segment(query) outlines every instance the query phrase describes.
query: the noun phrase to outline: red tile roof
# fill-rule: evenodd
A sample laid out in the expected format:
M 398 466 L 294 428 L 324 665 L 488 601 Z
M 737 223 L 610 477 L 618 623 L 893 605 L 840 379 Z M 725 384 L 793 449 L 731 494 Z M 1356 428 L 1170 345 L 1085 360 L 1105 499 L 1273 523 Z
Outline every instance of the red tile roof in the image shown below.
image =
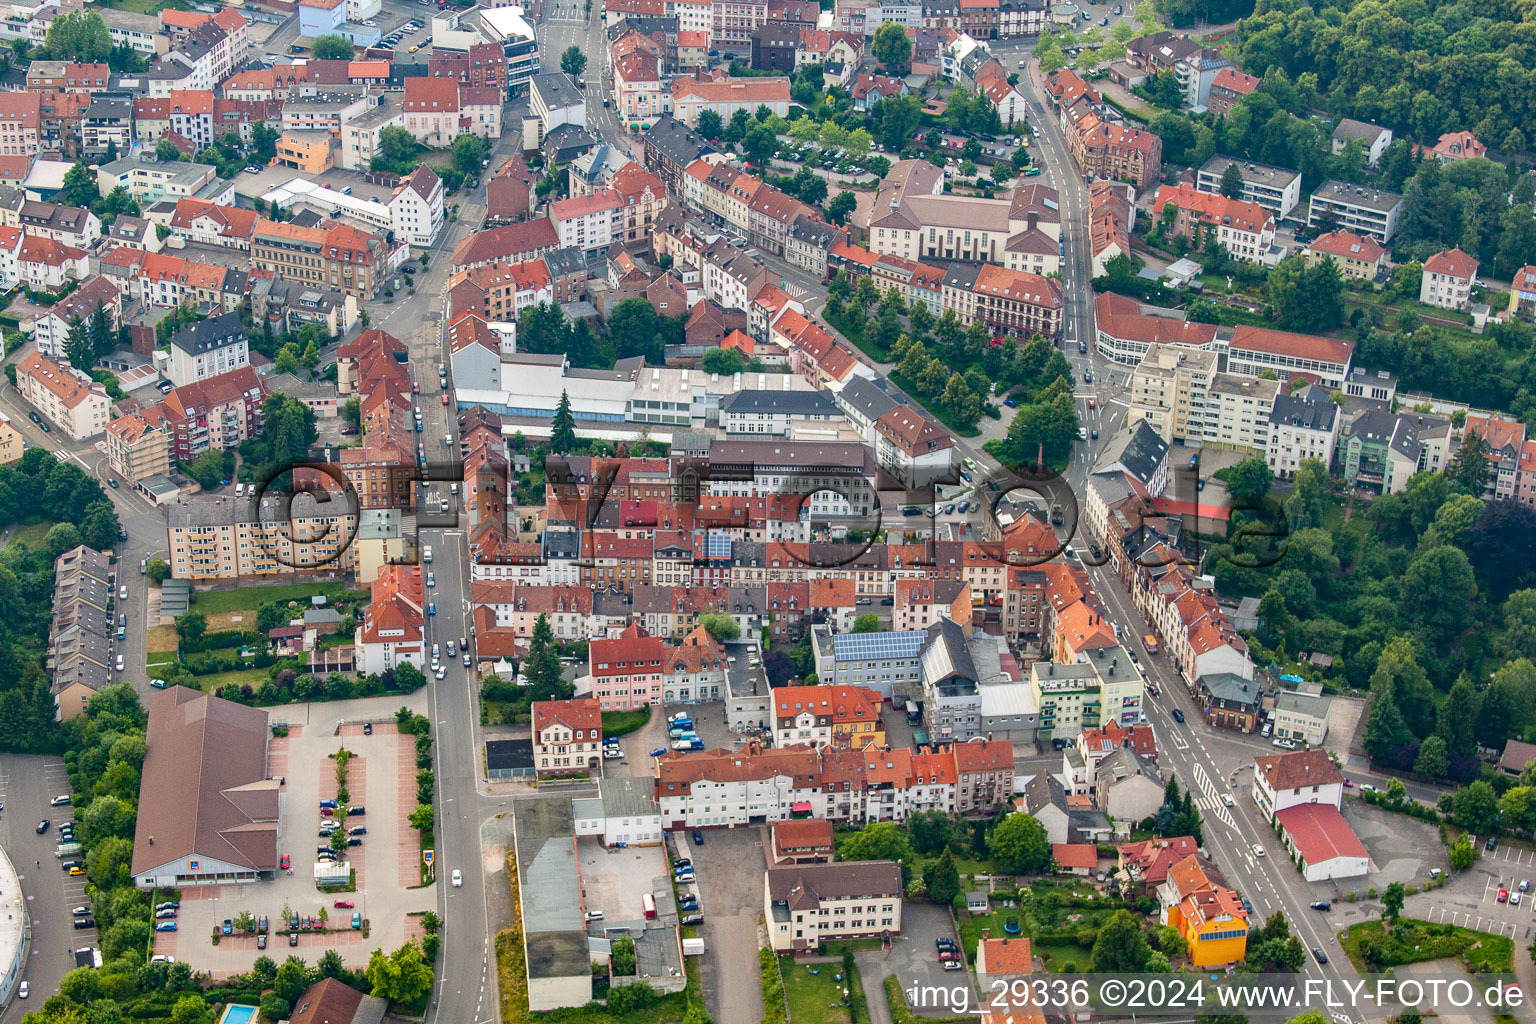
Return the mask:
M 1354 344 L 1345 340 L 1300 334 L 1244 325 L 1234 328 L 1229 348 L 1269 353 L 1296 358 L 1343 364 L 1350 362 Z
M 1052 844 L 1051 848 L 1052 856 L 1057 865 L 1064 868 L 1083 868 L 1092 869 L 1097 866 L 1097 847 L 1090 843 L 1068 843 L 1066 844 Z
M 1309 866 L 1315 866 L 1337 858 L 1368 858 L 1368 853 L 1339 810 L 1330 804 L 1309 803 L 1296 805 L 1279 811 L 1276 817 L 1295 848 Z
M 1476 275 L 1479 264 L 1477 260 L 1457 247 L 1436 253 L 1424 261 L 1423 268 L 1424 273 L 1435 273 L 1462 279 L 1470 279 Z

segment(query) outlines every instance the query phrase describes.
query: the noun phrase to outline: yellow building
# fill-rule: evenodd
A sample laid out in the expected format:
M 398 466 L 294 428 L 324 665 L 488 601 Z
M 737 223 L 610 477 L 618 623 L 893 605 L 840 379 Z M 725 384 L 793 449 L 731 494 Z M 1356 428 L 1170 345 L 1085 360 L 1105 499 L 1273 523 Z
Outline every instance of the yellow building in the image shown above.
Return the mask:
M 23 438 L 8 416 L 0 412 L 0 464 L 10 464 L 20 459 L 23 454 L 24 448 Z
M 334 167 L 336 139 L 328 130 L 297 130 L 284 133 L 277 143 L 275 161 L 278 165 L 288 167 L 306 174 L 319 174 Z
M 1165 882 L 1157 889 L 1162 910 L 1162 922 L 1177 929 L 1187 942 L 1192 965 L 1198 968 L 1216 967 L 1245 960 L 1248 931 L 1248 916 L 1237 893 L 1213 883 L 1207 878 L 1193 854 L 1171 867 Z

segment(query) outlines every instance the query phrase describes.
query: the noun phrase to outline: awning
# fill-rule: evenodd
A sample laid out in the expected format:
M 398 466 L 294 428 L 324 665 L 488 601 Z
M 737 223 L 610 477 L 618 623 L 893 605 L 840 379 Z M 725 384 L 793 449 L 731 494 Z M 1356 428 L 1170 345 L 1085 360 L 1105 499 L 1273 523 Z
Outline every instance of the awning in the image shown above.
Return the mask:
M 807 801 L 800 801 L 792 804 L 791 809 L 793 813 L 811 813 L 812 809 L 811 803 Z

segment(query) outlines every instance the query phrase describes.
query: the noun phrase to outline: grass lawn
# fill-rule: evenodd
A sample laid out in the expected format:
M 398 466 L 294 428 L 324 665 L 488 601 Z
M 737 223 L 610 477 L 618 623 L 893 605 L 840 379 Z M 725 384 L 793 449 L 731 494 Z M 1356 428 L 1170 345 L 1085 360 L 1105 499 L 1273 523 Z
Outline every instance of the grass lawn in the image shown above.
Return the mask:
M 636 731 L 649 721 L 651 711 L 649 706 L 643 708 L 627 711 L 605 712 L 601 715 L 602 730 L 605 736 L 621 736 Z
M 248 587 L 226 590 L 193 590 L 192 607 L 208 616 L 220 613 L 255 611 L 263 604 L 274 602 L 305 601 L 312 596 L 323 594 L 332 601 L 345 592 L 345 584 L 339 580 L 311 583 Z
M 104 0 L 101 6 L 137 13 L 154 15 L 164 9 L 183 10 L 193 10 L 192 5 L 182 0 Z
M 997 874 L 996 863 L 990 859 L 977 860 L 965 858 L 955 858 L 954 863 L 959 874 L 963 879 L 967 876 L 986 875 L 991 876 Z
M 1029 934 L 1030 924 L 1022 908 L 999 908 L 986 915 L 960 915 L 959 928 L 961 943 L 965 948 L 968 962 L 974 961 L 976 948 L 985 931 L 992 937 L 998 938 L 1021 934 Z M 1004 929 L 1004 922 L 1009 916 L 1017 919 L 1022 932 L 1009 932 Z
M 238 685 L 249 684 L 256 687 L 270 678 L 270 668 L 250 668 L 210 674 L 195 677 L 196 681 L 205 692 L 210 692 L 227 683 L 234 683 Z
M 15 529 L 9 543 L 25 542 L 29 548 L 36 549 L 41 548 L 47 533 L 56 522 L 44 518 L 40 521 L 19 525 Z
M 1456 957 L 1469 971 L 1502 973 L 1512 971 L 1514 947 L 1511 939 L 1448 924 L 1437 924 L 1402 917 L 1389 933 L 1381 921 L 1364 922 L 1347 929 L 1340 939 L 1340 944 L 1358 970 L 1363 972 L 1404 964 L 1451 957 Z M 1360 952 L 1361 941 L 1367 938 L 1382 943 L 1379 967 L 1367 968 Z
M 173 626 L 153 626 L 147 632 L 147 644 L 152 659 L 157 656 L 156 652 L 169 652 L 172 658 L 180 645 Z
M 782 955 L 779 960 L 792 1024 L 805 1024 L 809 1022 L 824 1022 L 828 1024 L 847 1024 L 852 1020 L 849 1011 L 843 1003 L 842 989 L 845 984 L 834 980 L 841 974 L 842 964 L 836 963 L 797 964 L 792 955 Z
M 1048 945 L 1031 943 L 1031 955 L 1042 957 L 1047 972 L 1060 973 L 1066 965 L 1073 965 L 1077 973 L 1082 973 L 1088 970 L 1091 957 L 1091 949 L 1085 949 L 1076 944 Z
M 152 651 L 147 652 L 146 659 L 148 664 L 152 666 L 173 663 L 176 659 L 176 655 L 175 651 Z

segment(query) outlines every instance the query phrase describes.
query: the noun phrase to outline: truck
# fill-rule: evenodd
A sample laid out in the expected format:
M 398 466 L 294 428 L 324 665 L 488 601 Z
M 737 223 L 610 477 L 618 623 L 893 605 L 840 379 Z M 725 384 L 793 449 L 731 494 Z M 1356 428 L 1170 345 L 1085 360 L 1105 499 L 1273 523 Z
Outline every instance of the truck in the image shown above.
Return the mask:
M 693 720 L 689 717 L 685 715 L 683 716 L 675 716 L 669 720 L 668 728 L 676 728 L 691 729 L 694 724 Z
M 76 856 L 80 854 L 82 848 L 80 844 L 75 842 L 57 844 L 55 851 L 55 856 L 60 859 L 64 859 Z
M 685 751 L 690 750 L 703 749 L 703 743 L 697 736 L 690 739 L 679 738 L 671 743 L 671 749 L 678 751 Z
M 1152 634 L 1147 634 L 1143 636 L 1143 643 L 1149 655 L 1156 655 L 1159 650 L 1158 638 Z
M 642 897 L 645 919 L 656 919 L 657 913 L 655 898 L 651 893 L 643 893 Z
M 705 750 L 705 743 L 701 738 L 694 736 L 688 741 L 690 750 Z
M 687 725 L 674 724 L 669 729 L 669 738 L 674 739 L 689 738 L 695 734 L 691 724 Z

